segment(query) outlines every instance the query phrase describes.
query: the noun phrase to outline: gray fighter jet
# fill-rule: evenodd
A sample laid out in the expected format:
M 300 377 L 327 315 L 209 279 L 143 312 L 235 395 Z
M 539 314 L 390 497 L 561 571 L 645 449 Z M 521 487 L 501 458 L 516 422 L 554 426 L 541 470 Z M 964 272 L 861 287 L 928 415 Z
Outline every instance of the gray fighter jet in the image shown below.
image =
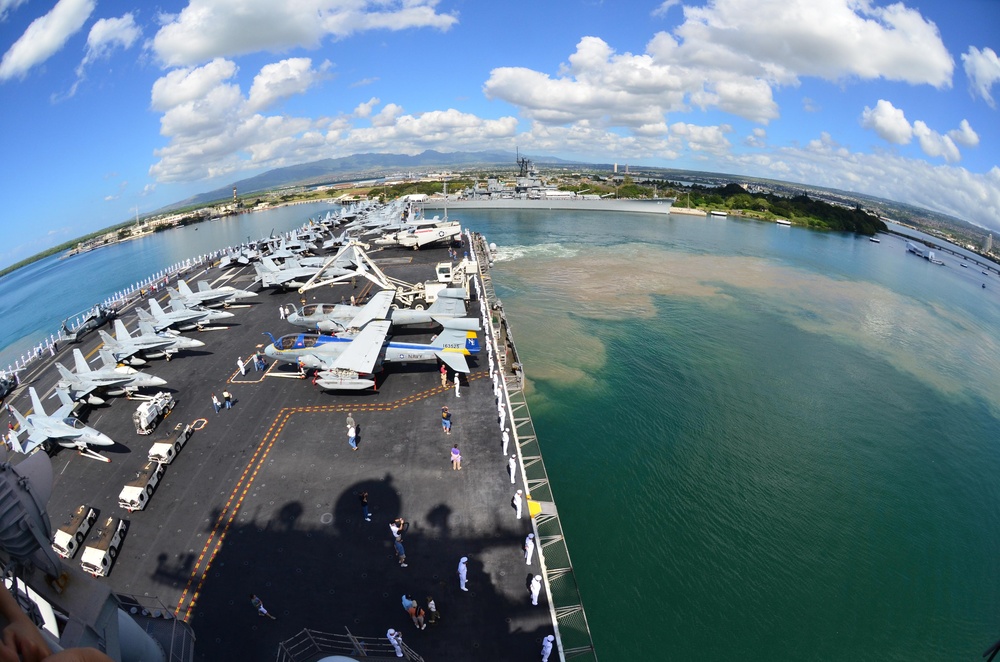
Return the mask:
M 395 295 L 394 290 L 384 290 L 375 294 L 365 306 L 353 306 L 345 304 L 309 304 L 299 309 L 289 304 L 295 311 L 287 314 L 286 320 L 294 325 L 329 333 L 341 332 L 351 328 L 359 328 L 372 319 L 382 319 L 388 317 L 394 326 L 400 326 L 436 322 L 440 324 L 449 319 L 464 317 L 467 313 L 464 301 L 465 291 L 461 288 L 448 288 L 439 292 L 436 299 L 429 308 L 423 310 L 411 309 L 391 309 L 391 303 Z M 377 302 L 381 308 L 377 311 L 367 312 L 370 306 Z
M 117 362 L 126 362 L 132 365 L 145 365 L 145 358 L 158 358 L 164 355 L 168 360 L 179 350 L 203 347 L 204 343 L 198 340 L 170 333 L 155 333 L 152 327 L 144 322 L 139 322 L 140 333 L 133 338 L 121 320 L 115 320 L 115 337 L 102 330 L 98 330 L 105 347 Z
M 74 448 L 86 457 L 107 462 L 111 461 L 91 450 L 90 446 L 101 447 L 111 446 L 115 443 L 108 436 L 85 424 L 70 415 L 74 407 L 73 401 L 65 391 L 57 389 L 56 393 L 62 404 L 51 416 L 47 415 L 34 388 L 28 387 L 34 412 L 26 417 L 11 405 L 7 407 L 18 423 L 20 428 L 11 440 L 14 449 L 22 453 L 29 453 L 46 442 L 68 448 Z M 23 444 L 19 437 L 25 430 L 29 434 Z
M 106 402 L 94 392 L 103 388 L 108 395 L 120 395 L 145 387 L 155 387 L 165 385 L 167 381 L 126 366 L 117 366 L 114 358 L 108 350 L 101 348 L 100 353 L 103 366 L 98 369 L 92 369 L 79 349 L 73 349 L 76 373 L 69 370 L 59 362 L 55 363 L 61 379 L 57 384 L 57 388 L 64 389 L 73 401 L 84 400 L 92 405 L 99 405 Z

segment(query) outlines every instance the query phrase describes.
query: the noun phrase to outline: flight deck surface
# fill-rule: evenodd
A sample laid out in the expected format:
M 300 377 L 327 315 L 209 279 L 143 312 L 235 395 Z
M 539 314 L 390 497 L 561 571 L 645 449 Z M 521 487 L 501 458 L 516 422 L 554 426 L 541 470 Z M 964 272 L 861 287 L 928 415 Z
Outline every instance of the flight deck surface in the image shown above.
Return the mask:
M 163 378 L 178 404 L 150 436 L 137 435 L 131 418 L 139 403 L 118 397 L 85 413 L 84 420 L 117 441 L 114 447 L 100 451 L 113 461 L 104 464 L 63 448 L 52 456 L 56 484 L 47 508 L 54 528 L 82 503 L 130 522 L 122 551 L 105 581 L 118 593 L 158 598 L 168 609 L 191 624 L 197 637 L 196 660 L 273 660 L 279 644 L 305 628 L 361 636 L 383 636 L 389 627 L 401 632 L 407 645 L 427 660 L 505 660 L 534 658 L 552 625 L 544 590 L 536 607 L 531 605 L 527 583 L 540 569 L 538 555 L 526 566 L 521 546 L 531 527 L 527 513 L 518 521 L 509 503 L 516 488 L 524 489 L 520 474 L 513 486 L 508 477 L 486 351 L 469 361 L 472 372 L 463 378 L 457 398 L 452 380 L 442 387 L 438 365 L 430 363 L 390 364 L 377 376 L 378 389 L 343 393 L 324 392 L 298 376 L 295 367 L 269 362 L 265 372 L 256 371 L 250 358 L 269 338 L 301 331 L 279 318 L 279 304 L 299 304 L 299 293 L 265 291 L 230 310 L 236 314 L 223 329 L 184 333 L 205 342 L 204 348 L 181 352 L 172 361 L 154 360 L 139 369 Z M 118 492 L 145 463 L 148 448 L 180 424 L 200 427 L 170 465 L 144 511 L 130 513 L 117 505 Z M 447 260 L 445 249 L 389 250 L 370 254 L 390 276 L 413 282 L 433 279 L 433 264 Z M 24 385 L 34 385 L 48 408 L 57 373 L 50 364 L 28 376 L 8 401 L 25 412 L 30 406 Z M 241 267 L 186 273 L 185 278 L 255 290 L 252 269 Z M 410 593 L 423 607 L 432 595 L 442 618 L 419 631 L 401 605 L 401 595 Z M 334 302 L 372 293 L 367 281 L 359 280 L 356 288 L 346 284 L 309 292 L 308 303 Z M 77 345 L 61 346 L 55 360 L 72 366 L 71 347 L 78 347 L 93 361 L 100 339 L 94 332 Z M 409 522 L 403 538 L 407 567 L 399 566 L 388 524 L 398 516 Z M 393 339 L 428 343 L 436 331 L 431 325 L 393 329 Z M 234 408 L 216 413 L 210 399 L 228 389 L 235 398 Z M 346 418 L 350 412 L 359 425 L 359 450 L 348 446 Z M 468 592 L 460 591 L 456 572 L 460 557 L 468 556 Z M 250 593 L 258 595 L 275 620 L 260 617 L 250 602 Z M 453 432 L 446 436 L 441 424 L 441 406 L 452 411 Z M 449 451 L 457 443 L 462 454 L 462 470 L 452 470 Z M 372 522 L 365 522 L 358 494 L 368 491 Z M 121 315 L 131 332 L 136 325 L 132 306 Z M 479 302 L 471 301 L 468 315 L 479 316 Z M 238 357 L 247 363 L 244 375 L 237 368 Z

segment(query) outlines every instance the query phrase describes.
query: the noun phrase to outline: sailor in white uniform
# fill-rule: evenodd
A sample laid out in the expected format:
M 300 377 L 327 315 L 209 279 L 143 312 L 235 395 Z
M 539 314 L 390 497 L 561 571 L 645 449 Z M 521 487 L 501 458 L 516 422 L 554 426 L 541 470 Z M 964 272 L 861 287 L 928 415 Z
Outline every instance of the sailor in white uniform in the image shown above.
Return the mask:
M 541 575 L 535 575 L 531 581 L 530 587 L 531 601 L 532 605 L 538 605 L 538 599 L 541 588 Z
M 543 639 L 541 653 L 541 658 L 542 662 L 548 662 L 551 653 L 553 649 L 554 635 L 548 635 Z
M 457 571 L 459 579 L 460 587 L 461 591 L 469 591 L 466 587 L 467 577 L 467 564 L 468 558 L 464 556 L 460 559 Z
M 529 533 L 526 538 L 524 542 L 524 550 L 526 565 L 531 565 L 533 553 L 535 548 L 534 537 L 534 533 Z

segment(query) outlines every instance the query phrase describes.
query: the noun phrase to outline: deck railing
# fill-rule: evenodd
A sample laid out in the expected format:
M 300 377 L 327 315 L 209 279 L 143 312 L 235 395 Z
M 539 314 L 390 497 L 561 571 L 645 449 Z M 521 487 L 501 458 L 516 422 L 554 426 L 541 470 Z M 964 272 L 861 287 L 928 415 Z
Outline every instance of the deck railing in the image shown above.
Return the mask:
M 493 257 L 484 236 L 466 231 L 467 240 L 474 250 L 479 267 L 477 291 L 486 311 L 486 331 L 495 351 L 489 352 L 498 369 L 500 392 L 509 409 L 511 438 L 517 453 L 528 498 L 542 509 L 532 520 L 545 587 L 551 611 L 559 657 L 563 661 L 573 658 L 596 661 L 597 656 L 549 481 L 525 396 L 523 368 L 517 353 L 508 320 L 494 288 L 490 271 Z

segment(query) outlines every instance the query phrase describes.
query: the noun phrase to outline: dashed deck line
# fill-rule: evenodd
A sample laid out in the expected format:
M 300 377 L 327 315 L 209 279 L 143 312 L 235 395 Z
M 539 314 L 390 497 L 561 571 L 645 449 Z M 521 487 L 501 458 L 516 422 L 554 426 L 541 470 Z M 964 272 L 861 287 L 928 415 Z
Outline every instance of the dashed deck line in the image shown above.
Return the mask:
M 281 409 L 275 417 L 230 494 L 215 523 L 195 563 L 190 576 L 174 611 L 175 616 L 185 621 L 190 619 L 213 561 L 220 550 L 230 527 L 272 448 L 292 416 L 303 413 L 366 412 L 392 411 L 450 391 L 453 386 L 437 386 L 388 403 L 380 404 L 336 404 L 317 406 L 287 407 Z M 486 376 L 485 370 L 466 375 L 469 381 Z

